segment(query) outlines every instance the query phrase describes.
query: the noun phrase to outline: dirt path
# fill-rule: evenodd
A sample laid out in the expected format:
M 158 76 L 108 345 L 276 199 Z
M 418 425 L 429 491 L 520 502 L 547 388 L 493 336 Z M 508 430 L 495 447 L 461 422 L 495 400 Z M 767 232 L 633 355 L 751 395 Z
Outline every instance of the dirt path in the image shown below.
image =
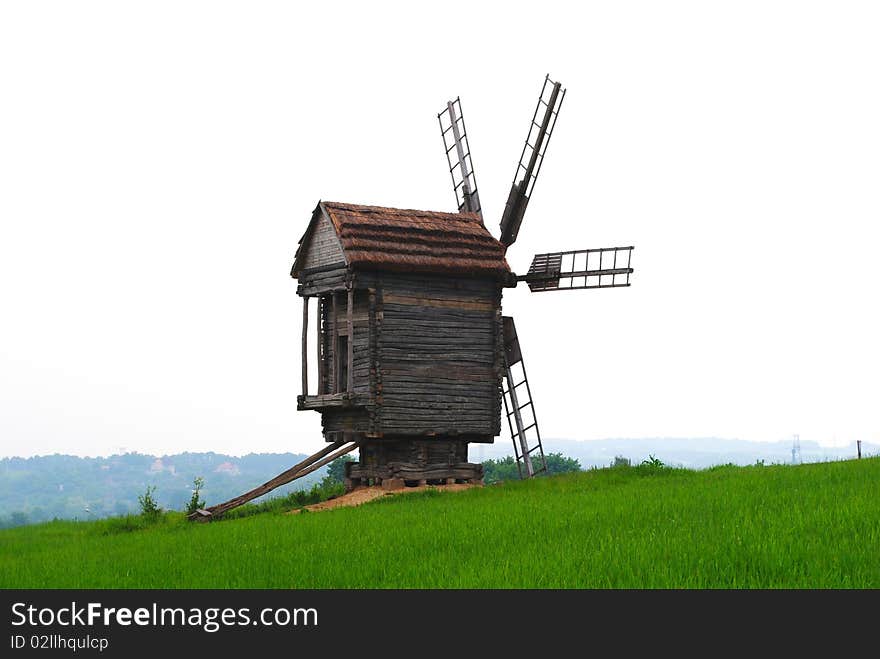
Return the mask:
M 297 514 L 303 510 L 312 511 L 319 511 L 328 510 L 340 507 L 357 506 L 385 496 L 391 496 L 423 491 L 431 489 L 447 492 L 455 492 L 476 487 L 482 487 L 482 485 L 470 484 L 454 484 L 437 486 L 429 485 L 411 487 L 395 490 L 385 490 L 380 486 L 369 486 L 359 487 L 350 492 L 329 500 L 309 505 L 299 509 L 292 510 L 287 514 Z

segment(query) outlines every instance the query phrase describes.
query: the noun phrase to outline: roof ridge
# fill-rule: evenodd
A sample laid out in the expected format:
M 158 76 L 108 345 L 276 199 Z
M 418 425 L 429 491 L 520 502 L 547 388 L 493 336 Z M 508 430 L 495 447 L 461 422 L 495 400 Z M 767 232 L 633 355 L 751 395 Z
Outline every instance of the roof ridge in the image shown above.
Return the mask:
M 459 219 L 467 221 L 475 221 L 483 223 L 482 218 L 476 213 L 471 212 L 449 211 L 442 211 L 419 209 L 401 208 L 380 206 L 361 204 L 355 204 L 344 202 L 323 201 L 321 202 L 325 207 L 343 210 L 375 212 L 390 212 L 394 214 L 438 215 L 448 217 L 451 219 Z

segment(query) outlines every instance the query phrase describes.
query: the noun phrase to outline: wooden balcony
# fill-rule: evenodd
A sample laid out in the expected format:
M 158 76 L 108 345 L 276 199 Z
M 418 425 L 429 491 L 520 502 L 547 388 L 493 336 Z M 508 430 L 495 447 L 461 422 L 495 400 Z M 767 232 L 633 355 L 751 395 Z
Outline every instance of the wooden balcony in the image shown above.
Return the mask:
M 344 392 L 340 393 L 315 395 L 297 396 L 297 410 L 321 410 L 333 408 L 358 407 L 367 406 L 370 402 L 371 396 L 366 393 L 354 393 Z

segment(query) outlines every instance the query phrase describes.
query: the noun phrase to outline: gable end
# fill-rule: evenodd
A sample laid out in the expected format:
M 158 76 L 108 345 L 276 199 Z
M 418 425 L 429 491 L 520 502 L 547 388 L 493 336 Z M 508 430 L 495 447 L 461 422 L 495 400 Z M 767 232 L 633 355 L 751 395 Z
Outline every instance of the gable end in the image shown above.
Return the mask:
M 315 210 L 311 222 L 300 242 L 290 276 L 296 277 L 304 271 L 334 267 L 346 267 L 347 261 L 340 240 L 328 215 L 324 211 L 323 206 L 319 203 Z

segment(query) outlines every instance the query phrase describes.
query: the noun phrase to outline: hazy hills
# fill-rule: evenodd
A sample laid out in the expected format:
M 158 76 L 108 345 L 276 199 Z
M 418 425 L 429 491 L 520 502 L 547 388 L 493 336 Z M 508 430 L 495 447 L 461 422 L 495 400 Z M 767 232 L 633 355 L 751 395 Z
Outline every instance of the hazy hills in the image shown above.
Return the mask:
M 155 497 L 162 508 L 182 510 L 191 497 L 193 480 L 197 476 L 204 478 L 203 499 L 214 503 L 228 499 L 266 481 L 305 457 L 301 454 L 251 454 L 237 457 L 213 453 L 185 453 L 160 457 L 135 453 L 107 457 L 87 458 L 59 454 L 26 458 L 5 458 L 0 461 L 0 527 L 49 520 L 54 518 L 91 519 L 139 511 L 138 497 L 149 486 L 156 486 Z M 282 493 L 297 488 L 308 488 L 322 477 L 320 470 L 276 492 Z
M 653 455 L 670 465 L 692 468 L 702 468 L 728 463 L 747 465 L 762 460 L 767 464 L 792 462 L 792 441 L 764 442 L 708 437 L 704 438 L 659 438 L 609 439 L 590 441 L 548 439 L 544 441 L 545 452 L 558 452 L 579 460 L 583 468 L 609 465 L 616 455 L 628 458 L 635 464 Z M 801 441 L 800 462 L 819 462 L 855 458 L 857 453 L 855 442 L 842 447 L 827 447 L 811 441 Z M 472 445 L 471 460 L 488 459 L 510 454 L 513 446 L 508 440 L 496 440 L 495 444 L 481 448 L 477 445 Z M 880 454 L 880 445 L 862 442 L 862 456 Z

